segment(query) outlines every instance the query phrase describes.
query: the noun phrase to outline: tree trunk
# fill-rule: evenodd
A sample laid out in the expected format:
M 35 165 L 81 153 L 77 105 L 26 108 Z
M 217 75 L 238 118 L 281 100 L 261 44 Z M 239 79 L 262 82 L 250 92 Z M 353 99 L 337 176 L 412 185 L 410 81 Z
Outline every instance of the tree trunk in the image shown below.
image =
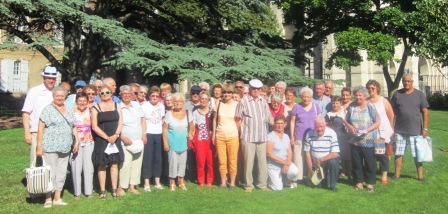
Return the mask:
M 386 82 L 389 95 L 390 99 L 397 88 L 398 89 L 399 86 L 403 75 L 404 75 L 404 71 L 407 61 L 409 54 L 409 47 L 406 39 L 404 38 L 403 37 L 402 42 L 404 49 L 402 54 L 401 61 L 395 78 L 393 81 L 392 79 L 389 72 L 388 67 L 387 65 L 383 65 L 383 71 Z

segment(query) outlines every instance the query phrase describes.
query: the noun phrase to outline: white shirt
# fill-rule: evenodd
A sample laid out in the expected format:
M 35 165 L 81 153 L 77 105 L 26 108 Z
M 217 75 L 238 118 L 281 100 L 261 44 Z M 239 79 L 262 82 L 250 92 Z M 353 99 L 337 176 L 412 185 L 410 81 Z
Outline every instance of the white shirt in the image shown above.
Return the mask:
M 141 120 L 143 116 L 142 110 L 139 103 L 134 101 L 130 101 L 130 106 L 129 108 L 122 102 L 119 104 L 121 108 L 122 112 L 123 122 L 122 134 L 132 140 L 139 139 L 141 139 L 142 135 L 142 131 Z
M 165 116 L 165 107 L 162 103 L 157 103 L 154 107 L 149 101 L 145 101 L 141 106 L 143 110 L 144 116 L 146 120 L 146 133 L 153 134 L 162 134 L 163 124 L 163 119 Z
M 27 94 L 22 111 L 23 112 L 31 113 L 30 114 L 30 132 L 37 132 L 38 128 L 39 118 L 41 113 L 45 107 L 46 106 L 52 103 L 53 99 L 53 95 L 51 90 L 48 90 L 45 86 L 43 82 L 42 84 L 41 84 L 30 89 Z

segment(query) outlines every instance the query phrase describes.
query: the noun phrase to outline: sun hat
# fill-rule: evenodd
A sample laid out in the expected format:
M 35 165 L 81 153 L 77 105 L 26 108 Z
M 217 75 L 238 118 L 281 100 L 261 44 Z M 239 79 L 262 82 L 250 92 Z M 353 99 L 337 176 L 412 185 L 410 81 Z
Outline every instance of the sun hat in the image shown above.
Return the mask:
M 46 66 L 44 70 L 41 72 L 41 76 L 53 78 L 57 78 L 57 71 L 55 67 L 50 66 Z
M 253 80 L 249 81 L 249 85 L 254 88 L 259 88 L 263 87 L 263 83 L 258 79 L 251 79 Z

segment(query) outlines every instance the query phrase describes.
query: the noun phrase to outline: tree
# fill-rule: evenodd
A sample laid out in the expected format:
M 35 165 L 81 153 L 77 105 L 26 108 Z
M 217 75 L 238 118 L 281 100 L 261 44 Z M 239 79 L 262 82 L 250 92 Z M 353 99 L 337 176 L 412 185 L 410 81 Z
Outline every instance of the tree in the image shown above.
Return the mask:
M 418 1 L 380 0 L 363 1 L 359 0 L 320 1 L 310 0 L 278 0 L 277 3 L 285 8 L 287 20 L 295 25 L 297 31 L 294 38 L 297 50 L 301 54 L 308 52 L 320 42 L 325 42 L 328 35 L 334 34 L 337 49 L 331 56 L 327 66 L 336 66 L 346 69 L 360 64 L 359 50 L 367 50 L 369 60 L 375 61 L 382 66 L 389 93 L 398 88 L 409 56 L 416 55 L 446 62 L 448 33 L 446 23 L 447 1 L 429 0 Z M 390 77 L 388 65 L 392 60 L 400 64 L 394 80 Z M 396 44 L 402 44 L 403 52 L 400 59 L 394 58 Z M 298 60 L 302 59 L 299 54 Z
M 28 44 L 27 48 L 32 48 L 42 53 L 62 74 L 62 80 L 73 82 L 77 79 L 88 80 L 95 70 L 108 71 L 124 70 L 143 73 L 147 78 L 154 75 L 176 77 L 176 79 L 205 80 L 214 82 L 239 79 L 248 80 L 255 77 L 265 80 L 279 77 L 290 82 L 308 82 L 309 80 L 299 75 L 298 69 L 292 62 L 293 51 L 288 44 L 279 37 L 279 29 L 269 6 L 269 1 L 231 0 L 163 0 L 141 0 L 125 1 L 91 0 L 87 3 L 83 0 L 2 0 L 0 7 L 0 29 L 7 30 L 9 38 L 18 37 Z M 63 45 L 62 60 L 59 62 L 51 50 L 60 50 Z M 21 47 L 10 42 L 0 47 L 12 49 Z

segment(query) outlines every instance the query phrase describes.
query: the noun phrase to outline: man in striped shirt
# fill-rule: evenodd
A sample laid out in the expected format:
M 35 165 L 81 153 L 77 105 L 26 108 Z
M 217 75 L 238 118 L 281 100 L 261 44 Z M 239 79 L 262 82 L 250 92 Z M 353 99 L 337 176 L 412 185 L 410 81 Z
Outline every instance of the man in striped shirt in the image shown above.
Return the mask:
M 334 130 L 326 126 L 325 118 L 321 114 L 315 117 L 314 128 L 306 134 L 304 149 L 306 161 L 309 169 L 310 174 L 313 175 L 316 167 L 322 166 L 329 188 L 335 192 L 337 192 L 336 184 L 339 174 L 339 147 L 338 143 L 337 136 Z
M 273 120 L 271 116 L 267 102 L 260 94 L 263 84 L 259 79 L 254 79 L 249 82 L 250 87 L 248 96 L 244 96 L 237 107 L 235 115 L 240 132 L 241 147 L 244 158 L 244 168 L 245 188 L 246 192 L 251 192 L 254 187 L 253 182 L 253 176 L 252 176 L 255 157 L 257 158 L 258 167 L 258 182 L 257 187 L 262 190 L 269 191 L 267 187 L 267 171 L 266 148 L 266 144 L 268 133 L 268 125 L 273 124 Z

